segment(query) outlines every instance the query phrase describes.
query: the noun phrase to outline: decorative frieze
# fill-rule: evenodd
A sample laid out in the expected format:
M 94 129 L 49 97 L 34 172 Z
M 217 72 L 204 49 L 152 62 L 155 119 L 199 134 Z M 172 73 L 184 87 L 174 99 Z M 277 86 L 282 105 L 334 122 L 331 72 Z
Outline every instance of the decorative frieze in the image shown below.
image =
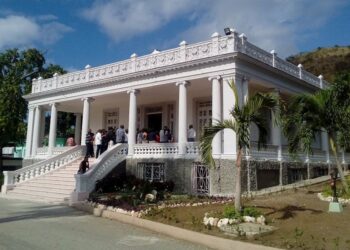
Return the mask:
M 213 34 L 211 40 L 189 45 L 183 40 L 179 45 L 179 47 L 139 57 L 133 54 L 130 59 L 97 67 L 88 67 L 84 70 L 74 72 L 62 75 L 58 75 L 52 78 L 33 80 L 32 93 L 37 93 L 49 91 L 55 89 L 62 89 L 67 87 L 85 84 L 88 82 L 94 82 L 127 75 L 135 73 L 163 67 L 175 66 L 184 62 L 194 62 L 197 60 L 214 57 L 220 55 L 231 54 L 234 52 L 240 52 L 259 61 L 276 68 L 288 74 L 301 79 L 314 86 L 321 88 L 328 85 L 327 81 L 322 81 L 317 77 L 303 70 L 301 75 L 298 67 L 278 57 L 276 53 L 271 53 L 259 48 L 248 41 L 246 36 L 242 33 L 238 38 L 238 33 L 234 31 L 231 35 L 220 37 L 218 33 Z

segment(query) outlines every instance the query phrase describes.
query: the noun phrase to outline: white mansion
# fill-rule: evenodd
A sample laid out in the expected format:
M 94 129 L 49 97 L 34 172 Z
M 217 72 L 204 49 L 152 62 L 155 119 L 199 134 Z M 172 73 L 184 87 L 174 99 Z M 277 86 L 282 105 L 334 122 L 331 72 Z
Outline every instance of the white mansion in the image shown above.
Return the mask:
M 229 35 L 221 36 L 217 33 L 213 33 L 210 40 L 194 44 L 188 44 L 183 40 L 178 47 L 164 51 L 156 51 L 144 56 L 131 55 L 130 59 L 97 67 L 86 66 L 84 70 L 33 81 L 32 93 L 24 97 L 29 104 L 27 139 L 25 159 L 27 166 L 19 170 L 5 173 L 5 183 L 2 189 L 3 194 L 31 198 L 37 198 L 55 202 L 70 199 L 83 199 L 94 190 L 96 181 L 104 177 L 121 163 L 126 161 L 126 172 L 151 180 L 173 180 L 177 191 L 181 192 L 217 195 L 231 195 L 234 191 L 234 162 L 236 151 L 236 139 L 233 131 L 225 131 L 216 137 L 213 143 L 213 153 L 218 162 L 218 168 L 210 170 L 200 162 L 198 142 L 187 142 L 187 128 L 192 123 L 199 136 L 204 126 L 214 121 L 229 118 L 229 112 L 234 104 L 234 96 L 227 83 L 233 79 L 239 91 L 239 104 L 255 92 L 276 91 L 283 99 L 287 99 L 294 94 L 315 91 L 328 85 L 321 76 L 317 77 L 304 70 L 302 65 L 296 66 L 278 57 L 275 51 L 267 52 L 250 43 L 245 35 L 234 31 Z M 287 143 L 279 128 L 270 123 L 269 146 L 259 151 L 254 146 L 246 157 L 251 163 L 245 164 L 246 170 L 242 181 L 246 190 L 255 190 L 275 185 L 282 185 L 326 174 L 332 159 L 329 155 L 326 134 L 320 135 L 314 143 L 314 155 L 300 156 L 297 162 L 289 157 L 286 147 Z M 117 144 L 110 148 L 93 162 L 93 169 L 82 175 L 75 175 L 83 154 L 86 134 L 89 128 L 95 131 L 100 128 L 117 127 L 122 124 L 129 130 L 128 144 Z M 57 116 L 57 110 L 76 114 L 75 140 L 80 146 L 55 148 Z M 158 129 L 168 125 L 174 136 L 174 143 L 136 144 L 136 128 L 154 128 Z M 45 121 L 43 112 L 51 111 L 49 139 L 48 147 L 42 147 L 43 128 Z M 256 130 L 252 127 L 252 142 L 257 140 Z M 343 163 L 347 159 L 343 153 Z M 272 114 L 266 113 L 270 120 Z

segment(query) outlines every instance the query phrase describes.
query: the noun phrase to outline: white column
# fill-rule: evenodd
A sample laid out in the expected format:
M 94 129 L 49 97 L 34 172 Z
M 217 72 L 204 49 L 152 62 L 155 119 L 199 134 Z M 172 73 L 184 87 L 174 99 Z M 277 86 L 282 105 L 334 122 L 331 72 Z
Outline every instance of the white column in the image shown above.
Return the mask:
M 87 98 L 83 98 L 83 119 L 82 123 L 81 140 L 81 145 L 86 145 L 85 140 L 85 138 L 89 128 L 89 122 L 90 108 L 90 104 L 93 100 L 94 99 L 89 97 Z
M 179 105 L 178 112 L 178 138 L 179 154 L 182 155 L 186 154 L 187 133 L 187 89 L 186 89 L 189 84 L 187 81 L 182 81 L 184 82 L 179 82 L 175 84 L 179 87 L 179 97 L 178 101 Z
M 40 128 L 41 116 L 41 110 L 40 106 L 37 106 L 35 110 L 34 126 L 33 131 L 33 137 L 32 152 L 32 156 L 35 156 L 36 154 L 37 149 L 39 145 Z
M 50 122 L 49 137 L 48 154 L 51 156 L 53 152 L 53 148 L 55 147 L 56 141 L 57 120 L 57 105 L 56 103 L 52 103 L 51 106 L 51 113 Z
M 75 136 L 74 134 L 76 144 L 79 145 L 81 142 L 81 132 L 82 128 L 81 117 L 82 117 L 80 113 L 75 113 L 76 120 L 75 123 Z
M 46 120 L 45 118 L 46 110 L 41 110 L 41 114 L 40 127 L 41 128 L 39 138 L 39 145 L 38 145 L 39 147 L 43 146 L 43 144 L 45 136 L 45 128 Z
M 212 84 L 212 124 L 215 125 L 218 121 L 222 121 L 221 97 L 221 89 L 220 76 L 216 76 L 214 77 L 210 77 L 209 80 Z M 222 133 L 220 132 L 213 138 L 212 147 L 212 152 L 214 157 L 220 155 L 221 155 L 222 151 Z
M 328 134 L 326 131 L 322 131 L 321 134 L 321 140 L 322 146 L 322 150 L 325 151 L 326 155 L 326 162 L 329 163 L 330 161 L 329 147 Z
M 230 87 L 229 84 L 233 79 L 232 77 L 230 78 L 224 78 L 223 81 L 223 119 L 232 119 L 230 112 L 234 107 L 236 104 L 235 96 Z M 223 152 L 225 158 L 236 158 L 236 152 L 237 146 L 236 133 L 233 131 L 229 129 L 225 129 L 224 131 Z
M 280 161 L 282 160 L 282 136 L 281 127 L 276 125 L 274 121 L 275 119 L 274 113 L 271 110 L 271 143 L 276 146 L 278 147 L 277 150 L 277 160 Z M 277 90 L 276 89 L 274 93 L 279 96 L 279 91 Z
M 272 144 L 278 147 L 277 152 L 277 160 L 280 161 L 282 160 L 282 141 L 281 130 L 280 126 L 276 126 L 274 123 L 274 115 L 272 111 L 271 112 L 271 140 Z
M 29 106 L 28 109 L 28 113 L 27 128 L 26 143 L 26 147 L 25 158 L 29 158 L 31 156 L 32 148 L 33 131 L 34 113 L 34 108 L 33 106 Z
M 128 130 L 129 128 L 128 139 L 128 154 L 129 156 L 133 156 L 134 152 L 134 146 L 136 142 L 136 137 L 137 117 L 137 101 L 136 94 L 140 91 L 132 89 L 126 92 L 130 95 L 129 102 L 129 123 Z

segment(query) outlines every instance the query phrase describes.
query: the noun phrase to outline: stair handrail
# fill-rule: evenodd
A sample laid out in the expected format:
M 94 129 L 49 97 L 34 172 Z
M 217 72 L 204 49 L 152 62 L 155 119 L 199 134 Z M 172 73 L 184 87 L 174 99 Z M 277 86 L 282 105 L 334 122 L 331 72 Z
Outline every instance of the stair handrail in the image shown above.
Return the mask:
M 2 187 L 2 192 L 5 193 L 10 189 L 17 185 L 15 184 L 21 183 L 45 174 L 54 170 L 62 167 L 81 157 L 85 150 L 85 146 L 75 146 L 70 149 L 60 154 L 53 157 L 33 164 L 14 171 L 3 171 L 4 177 L 4 183 Z
M 88 196 L 94 189 L 97 181 L 105 177 L 109 173 L 113 170 L 113 168 L 126 159 L 127 154 L 128 144 L 116 144 L 109 149 L 105 152 L 90 166 L 90 170 L 83 174 L 76 174 L 75 177 L 76 182 L 75 193 L 75 197 L 72 198 L 72 200 L 82 200 L 87 198 Z

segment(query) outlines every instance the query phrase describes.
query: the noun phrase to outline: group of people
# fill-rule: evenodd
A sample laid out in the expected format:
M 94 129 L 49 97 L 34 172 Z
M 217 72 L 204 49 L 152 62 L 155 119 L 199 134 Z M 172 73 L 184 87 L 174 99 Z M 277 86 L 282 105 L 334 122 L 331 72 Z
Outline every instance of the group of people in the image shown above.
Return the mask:
M 87 149 L 86 153 L 86 157 L 97 157 L 107 150 L 109 144 L 124 143 L 128 143 L 128 129 L 124 129 L 124 125 L 120 125 L 120 127 L 116 130 L 111 127 L 109 127 L 107 132 L 105 129 L 99 129 L 95 134 L 89 129 L 85 139 Z M 136 138 L 136 143 L 169 143 L 174 141 L 174 138 L 170 129 L 166 125 L 159 132 L 154 129 L 147 129 L 145 128 L 141 130 L 137 129 Z M 196 132 L 193 127 L 193 125 L 189 125 L 187 133 L 187 138 L 188 142 L 194 142 L 196 138 Z M 93 145 L 96 144 L 96 153 L 95 155 Z
M 95 157 L 93 145 L 96 144 L 96 159 L 100 155 L 107 150 L 109 144 L 124 143 L 128 143 L 128 129 L 124 129 L 124 125 L 120 125 L 120 127 L 115 130 L 111 127 L 109 127 L 107 132 L 105 129 L 99 129 L 96 133 L 96 135 L 89 129 L 86 135 L 85 141 L 86 145 L 86 154 L 84 160 L 80 164 L 78 174 L 84 174 L 89 168 L 89 164 L 88 157 Z M 167 143 L 175 141 L 170 129 L 166 125 L 159 131 L 152 129 L 149 130 L 145 128 L 141 130 L 137 129 L 136 140 L 137 143 Z M 187 138 L 188 142 L 194 142 L 196 138 L 196 132 L 193 127 L 193 125 L 189 125 L 187 132 Z
M 100 155 L 107 150 L 109 144 L 112 143 L 114 144 L 119 143 L 127 143 L 128 139 L 128 129 L 124 129 L 124 125 L 121 125 L 116 131 L 111 127 L 109 127 L 107 132 L 105 129 L 100 129 L 95 133 L 97 134 L 92 133 L 91 129 L 89 129 L 86 135 L 85 141 L 86 145 L 86 157 L 95 157 L 95 154 L 97 159 L 99 155 Z M 94 143 L 96 146 L 96 154 L 94 153 L 94 149 L 93 147 Z

